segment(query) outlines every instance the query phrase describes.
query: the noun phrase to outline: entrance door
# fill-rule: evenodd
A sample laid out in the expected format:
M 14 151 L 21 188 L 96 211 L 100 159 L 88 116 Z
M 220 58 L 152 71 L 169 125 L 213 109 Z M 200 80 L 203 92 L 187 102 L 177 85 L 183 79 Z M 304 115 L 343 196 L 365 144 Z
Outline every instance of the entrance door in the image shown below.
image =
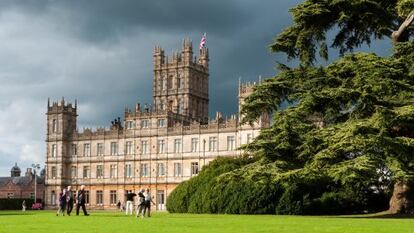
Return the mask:
M 158 190 L 157 193 L 157 210 L 165 210 L 165 197 L 164 190 Z

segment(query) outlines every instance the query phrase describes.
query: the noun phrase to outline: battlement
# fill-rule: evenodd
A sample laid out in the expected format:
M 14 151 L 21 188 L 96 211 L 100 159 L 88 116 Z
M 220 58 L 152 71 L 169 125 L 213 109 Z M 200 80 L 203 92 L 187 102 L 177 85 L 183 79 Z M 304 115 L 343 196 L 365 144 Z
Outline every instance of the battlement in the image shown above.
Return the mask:
M 77 114 L 77 101 L 76 99 L 74 105 L 71 104 L 73 103 L 65 103 L 64 97 L 61 97 L 63 98 L 59 101 L 50 103 L 50 99 L 48 99 L 47 110 L 47 114 L 67 113 L 71 113 L 75 115 Z
M 154 67 L 157 71 L 157 69 L 166 69 L 170 67 L 177 66 L 190 66 L 204 72 L 208 69 L 209 53 L 207 48 L 204 48 L 199 51 L 199 57 L 197 60 L 197 56 L 193 56 L 193 47 L 191 39 L 184 39 L 183 42 L 181 51 L 177 51 L 173 52 L 171 57 L 166 56 L 164 51 L 161 46 L 155 46 L 154 51 Z

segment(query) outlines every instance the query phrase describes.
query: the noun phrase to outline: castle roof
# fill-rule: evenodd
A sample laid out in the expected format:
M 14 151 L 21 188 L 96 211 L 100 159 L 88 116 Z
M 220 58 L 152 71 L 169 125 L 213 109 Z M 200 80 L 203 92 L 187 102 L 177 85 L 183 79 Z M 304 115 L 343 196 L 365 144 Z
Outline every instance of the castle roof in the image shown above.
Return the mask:
M 12 167 L 11 172 L 21 172 L 21 170 L 17 165 L 17 163 L 14 163 L 16 164 Z
M 4 186 L 11 182 L 15 185 L 22 186 L 26 186 L 30 185 L 33 179 L 32 177 L 22 176 L 24 177 L 0 177 L 0 186 Z M 37 184 L 42 184 L 44 183 L 44 179 L 38 176 L 37 179 Z

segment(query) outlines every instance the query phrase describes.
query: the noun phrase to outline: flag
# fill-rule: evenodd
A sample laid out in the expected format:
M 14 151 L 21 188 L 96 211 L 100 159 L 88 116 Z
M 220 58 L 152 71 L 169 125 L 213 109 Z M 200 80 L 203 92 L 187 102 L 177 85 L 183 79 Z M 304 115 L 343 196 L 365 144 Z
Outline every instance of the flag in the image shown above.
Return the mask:
M 206 41 L 206 33 L 204 33 L 201 39 L 199 47 L 200 50 L 205 47 Z

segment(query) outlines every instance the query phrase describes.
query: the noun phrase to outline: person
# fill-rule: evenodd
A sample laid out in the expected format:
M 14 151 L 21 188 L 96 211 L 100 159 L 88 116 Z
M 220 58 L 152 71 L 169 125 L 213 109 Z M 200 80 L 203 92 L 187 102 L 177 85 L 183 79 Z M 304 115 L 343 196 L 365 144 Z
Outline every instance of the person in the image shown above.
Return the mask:
M 22 205 L 22 211 L 25 212 L 26 210 L 26 204 L 25 200 L 23 200 Z
M 71 190 L 71 186 L 69 186 L 67 187 L 66 196 L 67 207 L 66 205 L 67 213 L 67 215 L 70 216 L 71 212 L 73 209 L 74 199 L 73 195 L 73 191 Z
M 81 185 L 81 189 L 78 191 L 77 198 L 76 215 L 79 215 L 79 210 L 81 206 L 84 214 L 84 216 L 89 216 L 88 212 L 87 214 L 85 203 L 86 205 L 86 200 L 85 187 L 84 185 Z
M 121 207 L 121 203 L 120 200 L 118 200 L 117 207 L 121 212 L 123 211 Z
M 61 193 L 59 195 L 59 206 L 58 210 L 56 214 L 56 216 L 59 216 L 61 213 L 63 217 L 65 215 L 66 201 L 66 189 L 63 189 Z
M 126 206 L 125 214 L 127 215 L 129 211 L 131 216 L 133 212 L 133 203 L 134 197 L 137 195 L 131 191 L 128 191 L 127 195 L 125 196 L 127 197 Z
M 136 211 L 136 217 L 139 217 L 141 213 L 142 214 L 142 218 L 144 217 L 144 213 L 143 212 L 145 208 L 145 199 L 144 192 L 145 190 L 143 189 L 142 188 L 138 194 L 138 203 Z
M 149 189 L 147 189 L 144 195 L 145 199 L 144 209 L 143 216 L 145 216 L 146 211 L 149 218 L 150 216 L 151 218 L 150 214 L 151 204 L 152 202 L 155 206 L 155 204 L 152 199 L 151 194 Z

